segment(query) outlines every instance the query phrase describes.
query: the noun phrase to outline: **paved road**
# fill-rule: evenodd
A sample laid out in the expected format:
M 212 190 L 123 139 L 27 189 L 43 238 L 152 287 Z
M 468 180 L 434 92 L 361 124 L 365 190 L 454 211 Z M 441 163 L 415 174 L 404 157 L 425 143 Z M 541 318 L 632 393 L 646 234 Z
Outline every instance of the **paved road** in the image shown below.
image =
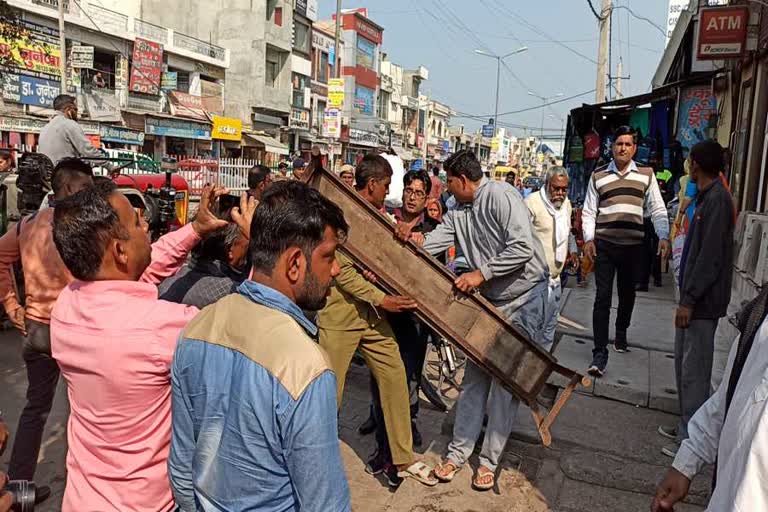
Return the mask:
M 428 512 L 455 511 L 514 512 L 518 511 L 605 512 L 647 510 L 656 483 L 671 460 L 659 453 L 665 441 L 654 432 L 659 424 L 673 424 L 676 417 L 664 412 L 590 394 L 576 394 L 562 412 L 553 429 L 553 446 L 545 448 L 539 444 L 529 411 L 521 409 L 516 427 L 501 466 L 498 489 L 481 494 L 470 489 L 472 471 L 464 469 L 453 482 L 429 489 L 409 481 L 392 493 L 383 482 L 366 474 L 363 465 L 373 449 L 373 438 L 359 436 L 355 430 L 368 414 L 368 371 L 363 367 L 352 367 L 340 419 L 341 445 L 346 470 L 351 485 L 354 510 L 376 512 Z M 66 424 L 67 404 L 64 385 L 60 385 L 53 411 L 48 421 L 37 477 L 38 481 L 53 486 L 54 496 L 38 510 L 58 511 L 65 482 Z M 21 340 L 14 332 L 0 332 L 0 377 L 4 391 L 0 395 L 0 406 L 10 427 L 14 430 L 23 402 L 26 379 L 19 353 Z M 663 333 L 663 324 L 671 306 L 667 290 L 657 290 L 637 301 L 637 318 L 657 318 L 653 330 L 639 326 L 632 330 L 632 337 L 641 345 L 653 345 L 656 350 L 671 349 L 672 340 Z M 448 442 L 452 415 L 439 412 L 424 401 L 418 422 L 426 444 L 420 451 L 428 462 L 437 462 Z M 693 503 L 677 508 L 683 512 L 699 511 L 705 503 L 710 477 L 705 475 L 694 481 Z M 592 291 L 575 290 L 587 302 Z M 588 330 L 582 327 L 581 337 L 590 343 Z M 5 468 L 10 454 L 8 450 L 1 461 Z M 565 321 L 585 324 L 582 317 Z M 587 342 L 583 357 L 588 358 L 589 346 Z

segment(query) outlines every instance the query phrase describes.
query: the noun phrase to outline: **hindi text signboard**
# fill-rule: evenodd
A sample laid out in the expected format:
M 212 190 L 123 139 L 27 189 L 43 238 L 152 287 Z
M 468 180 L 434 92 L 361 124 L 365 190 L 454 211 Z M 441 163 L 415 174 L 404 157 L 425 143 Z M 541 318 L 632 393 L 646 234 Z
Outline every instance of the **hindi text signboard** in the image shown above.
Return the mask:
M 130 91 L 147 94 L 158 95 L 160 90 L 163 49 L 161 44 L 136 37 L 134 44 L 133 59 L 130 74 L 130 82 L 129 87 Z

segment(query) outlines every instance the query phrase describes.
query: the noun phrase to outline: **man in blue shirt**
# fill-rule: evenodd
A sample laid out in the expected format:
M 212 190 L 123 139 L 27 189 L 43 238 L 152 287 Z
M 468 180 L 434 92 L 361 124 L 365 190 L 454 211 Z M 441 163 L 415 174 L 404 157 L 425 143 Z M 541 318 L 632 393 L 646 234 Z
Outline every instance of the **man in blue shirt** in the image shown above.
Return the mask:
M 265 193 L 251 223 L 250 249 L 253 274 L 231 295 L 204 309 L 182 332 L 172 366 L 172 398 L 173 426 L 168 472 L 177 504 L 183 512 L 204 511 L 350 511 L 350 496 L 339 449 L 335 379 L 323 349 L 312 340 L 318 329 L 301 312 L 323 308 L 333 279 L 340 271 L 334 256 L 348 229 L 341 209 L 298 180 L 279 182 Z

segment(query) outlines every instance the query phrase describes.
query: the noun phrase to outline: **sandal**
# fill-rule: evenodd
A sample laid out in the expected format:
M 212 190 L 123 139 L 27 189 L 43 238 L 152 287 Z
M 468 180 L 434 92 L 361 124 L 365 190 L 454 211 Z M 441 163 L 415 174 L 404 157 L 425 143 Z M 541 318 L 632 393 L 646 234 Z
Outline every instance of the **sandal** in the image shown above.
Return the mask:
M 415 462 L 405 470 L 397 472 L 397 476 L 403 478 L 413 478 L 424 485 L 429 486 L 434 486 L 439 482 L 436 478 L 432 476 L 432 471 L 427 465 L 422 462 Z
M 473 480 L 472 485 L 476 490 L 484 491 L 492 489 L 495 485 L 496 481 L 495 473 L 489 469 L 482 466 L 480 467 L 486 471 L 483 471 L 479 468 L 475 477 Z M 491 480 L 487 480 L 489 476 Z
M 447 460 L 437 465 L 434 469 L 433 473 L 438 480 L 442 482 L 451 482 L 455 476 L 459 471 L 462 468 L 451 461 Z

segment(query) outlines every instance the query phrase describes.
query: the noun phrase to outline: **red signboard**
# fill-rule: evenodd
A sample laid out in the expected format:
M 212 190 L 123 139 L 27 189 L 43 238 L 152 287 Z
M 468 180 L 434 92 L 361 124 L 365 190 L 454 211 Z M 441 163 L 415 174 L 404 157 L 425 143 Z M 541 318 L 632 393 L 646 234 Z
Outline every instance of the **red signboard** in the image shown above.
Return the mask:
M 382 44 L 382 35 L 383 29 L 371 21 L 361 15 L 356 13 L 342 15 L 343 28 L 346 30 L 352 30 L 375 44 Z
M 747 6 L 741 7 L 723 7 L 702 9 L 699 22 L 698 46 L 697 51 L 698 59 L 706 59 L 715 60 L 729 58 L 740 57 L 745 50 L 749 12 Z
M 155 95 L 159 95 L 162 70 L 162 59 L 163 49 L 161 44 L 138 38 L 135 39 L 129 86 L 130 91 L 135 92 Z
M 171 113 L 177 116 L 190 118 L 208 121 L 209 119 L 206 113 L 202 97 L 192 95 L 178 91 L 170 91 L 168 95 L 170 100 Z

